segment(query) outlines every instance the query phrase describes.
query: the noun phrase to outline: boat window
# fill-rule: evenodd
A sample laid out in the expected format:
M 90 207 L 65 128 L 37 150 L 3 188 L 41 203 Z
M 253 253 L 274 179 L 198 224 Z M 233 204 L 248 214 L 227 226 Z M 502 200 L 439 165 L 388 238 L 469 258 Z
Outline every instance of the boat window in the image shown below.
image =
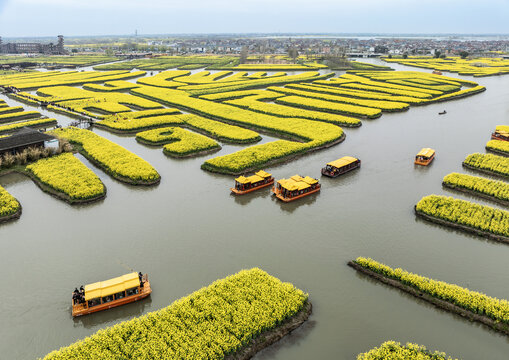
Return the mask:
M 121 299 L 125 297 L 125 292 L 123 291 L 121 292 L 120 292 L 114 295 L 115 300 Z
M 138 294 L 138 288 L 130 288 L 132 289 L 127 289 L 126 292 L 127 296 L 131 296 L 137 294 Z
M 103 297 L 102 299 L 103 303 L 105 303 L 113 301 L 113 295 L 111 295 L 109 296 Z
M 99 298 L 95 298 L 88 301 L 88 306 L 89 308 L 95 306 L 100 305 L 101 303 L 101 299 Z

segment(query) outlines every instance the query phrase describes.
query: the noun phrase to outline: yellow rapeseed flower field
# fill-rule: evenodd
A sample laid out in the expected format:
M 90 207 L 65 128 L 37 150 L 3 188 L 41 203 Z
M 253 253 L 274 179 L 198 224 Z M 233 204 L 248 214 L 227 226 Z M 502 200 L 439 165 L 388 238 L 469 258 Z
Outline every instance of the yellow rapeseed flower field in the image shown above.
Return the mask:
M 366 353 L 359 354 L 356 360 L 452 360 L 452 358 L 441 352 L 431 352 L 426 349 L 426 347 L 420 345 L 409 343 L 402 345 L 401 343 L 393 341 L 388 341 L 383 343 L 380 347 L 372 349 Z
M 26 166 L 26 169 L 36 177 L 41 182 L 55 190 L 64 194 L 73 200 L 85 200 L 100 197 L 105 194 L 105 188 L 101 180 L 87 167 L 78 159 L 70 153 L 63 153 L 63 154 L 48 158 L 38 160 L 36 162 Z
M 420 291 L 437 298 L 446 301 L 470 311 L 476 314 L 486 316 L 494 320 L 509 324 L 509 301 L 490 297 L 482 293 L 477 292 L 452 284 L 428 278 L 411 273 L 399 268 L 394 269 L 384 264 L 378 262 L 370 258 L 358 257 L 355 261 L 356 264 L 389 278 L 399 281 Z
M 88 130 L 71 127 L 53 130 L 51 133 L 81 147 L 83 155 L 93 162 L 98 165 L 111 175 L 116 178 L 123 181 L 127 179 L 131 182 L 139 185 L 156 183 L 160 180 L 160 176 L 156 170 L 146 161 L 124 148 Z
M 20 205 L 18 201 L 2 187 L 0 185 L 0 220 L 2 216 L 3 217 L 9 216 L 15 214 L 20 209 Z
M 259 269 L 255 268 L 229 276 L 176 301 L 166 308 L 118 324 L 99 331 L 91 336 L 47 355 L 43 360 L 95 360 L 100 359 L 104 360 L 125 358 L 141 360 L 164 359 L 223 359 L 227 356 L 236 352 L 262 333 L 276 327 L 299 312 L 306 304 L 309 296 L 289 283 L 284 283 Z

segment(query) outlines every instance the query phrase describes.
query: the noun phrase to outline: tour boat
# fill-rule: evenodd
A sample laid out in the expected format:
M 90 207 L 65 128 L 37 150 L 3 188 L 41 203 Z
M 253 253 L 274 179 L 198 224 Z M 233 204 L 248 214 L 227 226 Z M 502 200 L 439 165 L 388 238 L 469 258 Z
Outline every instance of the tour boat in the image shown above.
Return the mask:
M 497 126 L 495 132 L 491 134 L 491 139 L 498 140 L 509 141 L 509 126 Z
M 278 181 L 272 189 L 272 191 L 277 198 L 285 202 L 290 202 L 314 193 L 320 191 L 321 186 L 317 180 L 307 176 L 303 178 L 299 175 L 295 175 L 287 179 L 282 179 Z
M 430 148 L 423 148 L 416 156 L 415 160 L 415 164 L 420 165 L 426 166 L 430 164 L 433 160 L 435 157 L 435 150 L 434 150 Z
M 253 175 L 248 177 L 241 176 L 235 179 L 235 184 L 233 188 L 230 188 L 231 192 L 237 195 L 241 195 L 249 193 L 256 190 L 270 186 L 274 183 L 274 179 L 271 174 L 264 171 L 260 170 Z
M 362 162 L 357 158 L 346 156 L 326 164 L 326 167 L 322 168 L 321 173 L 326 176 L 335 178 L 345 173 L 360 167 Z
M 125 275 L 104 281 L 81 286 L 79 291 L 76 288 L 72 294 L 72 316 L 75 317 L 85 315 L 119 306 L 140 300 L 147 297 L 152 293 L 147 274 L 143 275 L 140 273 L 133 272 Z

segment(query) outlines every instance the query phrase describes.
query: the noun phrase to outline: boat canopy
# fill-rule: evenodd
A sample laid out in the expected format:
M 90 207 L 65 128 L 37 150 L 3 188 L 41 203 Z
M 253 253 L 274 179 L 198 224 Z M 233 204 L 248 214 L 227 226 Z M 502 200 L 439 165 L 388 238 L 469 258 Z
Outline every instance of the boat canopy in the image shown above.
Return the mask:
M 309 188 L 312 185 L 318 183 L 318 180 L 312 178 L 308 176 L 304 178 L 299 175 L 295 175 L 288 179 L 282 179 L 277 182 L 281 185 L 281 187 L 289 191 L 302 190 Z
M 239 176 L 238 178 L 235 178 L 235 181 L 241 184 L 245 184 L 250 183 L 249 179 L 243 176 Z
M 436 152 L 433 149 L 429 148 L 424 148 L 419 151 L 419 153 L 415 156 L 420 156 L 428 158 L 429 158 Z
M 495 132 L 496 131 L 498 133 L 509 133 L 509 125 L 498 125 L 497 124 Z
M 262 181 L 271 176 L 272 175 L 262 170 L 261 170 L 253 175 L 248 177 L 240 176 L 239 177 L 235 179 L 235 181 L 241 184 L 257 183 L 258 182 Z
M 358 161 L 358 159 L 353 157 L 348 156 L 344 156 L 346 157 L 343 157 L 334 161 L 327 163 L 327 165 L 332 166 L 337 168 L 341 168 L 342 167 Z
M 139 278 L 137 273 L 133 272 L 119 277 L 114 278 L 104 281 L 85 285 L 85 300 L 87 301 L 91 299 L 103 297 L 115 294 L 129 289 L 138 287 L 140 284 Z
M 509 126 L 507 125 L 497 125 L 496 128 L 495 133 L 505 137 L 509 137 Z
M 254 174 L 257 175 L 263 178 L 267 178 L 271 177 L 271 174 L 266 172 L 262 170 L 259 171 Z
M 318 180 L 312 178 L 308 176 L 307 176 L 302 180 L 306 183 L 310 185 L 312 185 L 318 183 Z

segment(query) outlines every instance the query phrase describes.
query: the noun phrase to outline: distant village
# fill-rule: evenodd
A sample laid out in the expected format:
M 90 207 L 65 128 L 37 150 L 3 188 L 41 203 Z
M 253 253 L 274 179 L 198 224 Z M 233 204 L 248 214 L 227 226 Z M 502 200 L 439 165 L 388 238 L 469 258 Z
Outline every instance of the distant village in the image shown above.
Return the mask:
M 175 39 L 143 39 L 131 38 L 121 45 L 113 45 L 107 44 L 91 47 L 77 45 L 72 45 L 72 48 L 80 51 L 105 51 L 109 49 L 118 52 L 134 51 L 163 52 L 174 55 L 181 54 L 239 54 L 246 50 L 250 54 L 287 54 L 289 49 L 296 49 L 300 55 L 324 55 L 338 53 L 345 53 L 349 56 L 356 57 L 387 55 L 433 55 L 437 52 L 447 55 L 457 55 L 464 50 L 473 56 L 491 56 L 495 52 L 509 52 L 509 39 L 499 40 L 471 40 L 449 39 L 444 40 L 417 38 L 374 38 L 370 39 L 350 38 L 323 38 L 301 37 L 255 37 L 251 38 L 225 37 L 211 37 L 203 37 Z
M 158 53 L 166 53 L 170 55 L 209 54 L 228 54 L 232 55 L 246 53 L 250 55 L 265 54 L 287 54 L 290 49 L 296 50 L 300 55 L 326 55 L 343 54 L 350 57 L 360 57 L 418 55 L 458 55 L 465 52 L 472 56 L 499 56 L 509 53 L 509 38 L 504 38 L 490 40 L 470 38 L 456 38 L 452 37 L 444 39 L 412 37 L 407 38 L 397 37 L 374 37 L 370 38 L 356 37 L 335 38 L 331 37 L 293 36 L 265 36 L 241 37 L 233 35 L 229 36 L 222 35 L 184 36 L 180 38 L 138 36 L 107 38 L 69 38 L 65 48 L 63 36 L 59 35 L 56 43 L 28 42 L 15 41 L 4 43 L 0 36 L 0 54 L 42 54 L 61 55 L 69 53 L 107 53 L 111 55 Z

